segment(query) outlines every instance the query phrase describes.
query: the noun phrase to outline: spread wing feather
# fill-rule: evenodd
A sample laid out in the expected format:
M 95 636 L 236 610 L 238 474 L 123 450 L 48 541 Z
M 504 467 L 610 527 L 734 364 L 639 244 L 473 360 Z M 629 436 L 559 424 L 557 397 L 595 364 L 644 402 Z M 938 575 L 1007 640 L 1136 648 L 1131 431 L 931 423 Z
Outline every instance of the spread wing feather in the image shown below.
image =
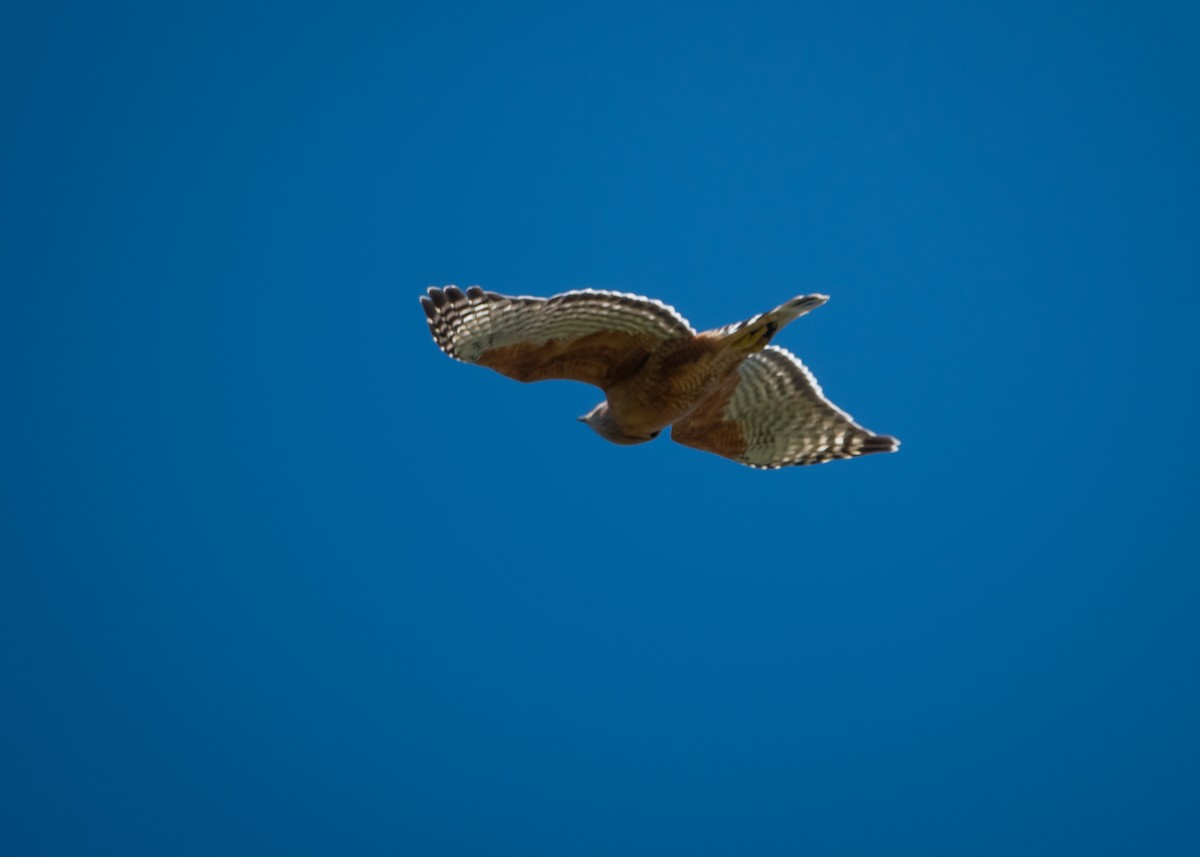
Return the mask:
M 520 381 L 559 379 L 583 381 L 603 388 L 640 367 L 652 351 L 668 340 L 692 338 L 696 332 L 674 309 L 658 301 L 622 293 L 589 290 L 573 291 L 547 298 L 506 296 L 471 286 L 465 292 L 450 285 L 444 289 L 432 288 L 421 299 L 435 343 L 449 356 L 461 361 L 482 365 Z
M 738 373 L 718 391 L 672 428 L 672 439 L 684 445 L 715 453 L 756 468 L 772 469 L 792 465 L 806 465 L 878 452 L 894 452 L 900 444 L 894 437 L 875 434 L 856 424 L 850 416 L 826 399 L 814 376 L 793 354 L 775 345 L 747 357 L 740 365 Z

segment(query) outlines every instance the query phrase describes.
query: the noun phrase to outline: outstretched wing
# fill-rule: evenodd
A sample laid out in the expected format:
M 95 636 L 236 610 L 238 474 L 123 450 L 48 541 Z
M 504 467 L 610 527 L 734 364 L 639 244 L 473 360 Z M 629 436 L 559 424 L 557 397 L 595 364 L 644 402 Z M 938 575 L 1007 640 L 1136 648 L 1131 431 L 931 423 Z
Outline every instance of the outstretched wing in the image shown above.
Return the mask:
M 866 431 L 824 396 L 815 378 L 793 354 L 775 345 L 751 355 L 739 365 L 739 373 L 694 411 L 672 427 L 672 439 L 682 444 L 721 455 L 752 467 L 769 469 L 792 465 L 812 464 L 878 452 L 893 452 L 899 447 L 898 439 Z
M 435 343 L 450 357 L 488 367 L 519 381 L 562 379 L 582 381 L 603 388 L 638 369 L 654 349 L 668 340 L 694 337 L 695 331 L 674 309 L 651 299 L 621 293 L 587 290 L 569 292 L 548 298 L 511 297 L 473 287 L 464 291 L 452 286 L 431 289 L 421 299 Z

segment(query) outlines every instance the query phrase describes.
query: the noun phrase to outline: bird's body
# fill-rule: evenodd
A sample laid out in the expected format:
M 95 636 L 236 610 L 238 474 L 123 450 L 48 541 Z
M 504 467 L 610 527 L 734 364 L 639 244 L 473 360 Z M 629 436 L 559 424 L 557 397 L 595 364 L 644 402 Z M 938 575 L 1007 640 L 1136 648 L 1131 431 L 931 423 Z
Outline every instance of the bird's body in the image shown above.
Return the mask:
M 794 301 L 742 324 L 666 340 L 647 356 L 645 363 L 635 372 L 621 379 L 606 389 L 606 402 L 599 407 L 606 407 L 614 423 L 626 437 L 651 439 L 663 429 L 685 417 L 709 397 L 736 372 L 738 365 L 750 354 L 763 349 L 777 330 L 793 319 L 824 302 L 824 296 L 808 296 Z
M 627 445 L 650 441 L 670 424 L 674 440 L 760 468 L 819 462 L 880 451 L 894 451 L 899 442 L 864 430 L 822 396 L 811 374 L 788 352 L 767 345 L 784 325 L 828 300 L 824 295 L 805 295 L 739 324 L 697 333 L 671 308 L 650 299 L 610 292 L 577 291 L 548 298 L 508 297 L 473 287 L 464 292 L 453 286 L 433 289 L 421 299 L 436 343 L 451 357 L 489 367 L 515 380 L 572 379 L 594 384 L 604 390 L 606 399 L 581 419 L 607 440 Z

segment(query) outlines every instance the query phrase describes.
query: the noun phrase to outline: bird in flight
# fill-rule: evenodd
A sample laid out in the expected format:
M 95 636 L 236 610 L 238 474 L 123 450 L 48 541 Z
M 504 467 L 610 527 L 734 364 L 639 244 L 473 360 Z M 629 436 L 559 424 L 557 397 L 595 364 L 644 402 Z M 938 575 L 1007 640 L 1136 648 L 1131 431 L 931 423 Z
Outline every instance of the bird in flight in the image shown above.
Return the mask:
M 817 294 L 796 297 L 770 311 L 735 324 L 698 333 L 675 309 L 650 298 L 608 291 L 577 290 L 545 298 L 503 295 L 473 286 L 464 291 L 453 285 L 429 290 L 420 299 L 435 343 L 453 359 L 490 368 L 522 383 L 556 378 L 580 381 L 600 387 L 606 399 L 579 419 L 610 442 L 630 445 L 654 440 L 668 425 L 674 441 L 760 469 L 818 463 L 899 449 L 898 439 L 865 430 L 825 397 L 814 376 L 793 354 L 769 342 L 789 322 L 825 303 L 828 296 Z

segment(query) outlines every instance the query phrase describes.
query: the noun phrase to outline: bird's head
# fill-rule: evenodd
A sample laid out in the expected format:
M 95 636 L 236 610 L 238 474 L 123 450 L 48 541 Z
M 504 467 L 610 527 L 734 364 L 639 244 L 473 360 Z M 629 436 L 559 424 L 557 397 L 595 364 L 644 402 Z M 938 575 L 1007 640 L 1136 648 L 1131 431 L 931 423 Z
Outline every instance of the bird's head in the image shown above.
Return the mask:
M 614 420 L 608 406 L 607 402 L 602 402 L 590 412 L 577 418 L 580 422 L 584 422 L 598 434 L 611 442 L 623 445 L 634 445 L 654 440 L 661 432 L 655 431 L 647 435 L 628 435 Z

